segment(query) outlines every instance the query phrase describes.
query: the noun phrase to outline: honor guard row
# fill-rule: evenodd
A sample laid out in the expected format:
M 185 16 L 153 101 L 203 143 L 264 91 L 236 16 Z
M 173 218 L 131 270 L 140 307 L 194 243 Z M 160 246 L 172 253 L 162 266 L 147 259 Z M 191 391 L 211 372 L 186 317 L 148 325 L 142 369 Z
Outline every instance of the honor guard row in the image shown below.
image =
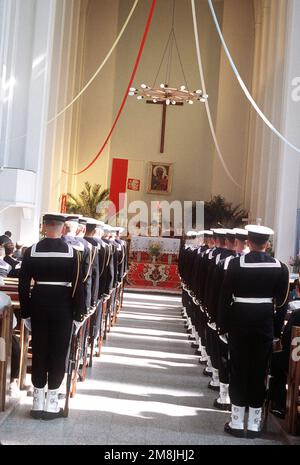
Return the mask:
M 289 290 L 289 274 L 286 265 L 266 253 L 270 236 L 274 234 L 273 230 L 263 226 L 249 225 L 242 229 L 229 230 L 220 228 L 199 232 L 192 231 L 188 233 L 188 239 L 181 249 L 179 256 L 179 272 L 182 283 L 183 316 L 187 319 L 186 327 L 190 335 L 190 339 L 196 341 L 191 345 L 197 348 L 196 353 L 200 356 L 199 363 L 205 365 L 203 374 L 211 378 L 207 387 L 220 393 L 214 403 L 214 408 L 231 411 L 231 421 L 224 426 L 226 432 L 238 437 L 256 437 L 260 435 L 263 426 L 262 413 L 266 392 L 265 382 L 272 352 L 272 346 L 277 320 L 281 320 Z M 249 409 L 247 425 L 245 421 L 245 409 Z M 197 244 L 198 235 L 202 237 L 201 246 Z
M 74 375 L 74 364 L 70 364 L 72 357 L 71 348 L 72 334 L 76 336 L 80 330 L 81 343 L 81 351 L 76 363 L 82 366 L 82 381 L 85 376 L 88 352 L 90 349 L 90 367 L 92 363 L 94 345 L 98 340 L 99 351 L 105 333 L 115 321 L 121 305 L 124 278 L 128 271 L 127 250 L 126 242 L 120 239 L 121 228 L 113 228 L 93 218 L 85 218 L 79 215 L 48 213 L 43 216 L 43 233 L 45 238 L 27 249 L 22 262 L 19 278 L 19 293 L 21 312 L 21 317 L 30 322 L 32 334 L 32 383 L 34 387 L 33 404 L 31 416 L 36 419 L 41 418 L 47 420 L 67 415 L 58 405 L 58 393 L 66 372 L 67 358 L 71 367 L 67 367 L 69 383 Z

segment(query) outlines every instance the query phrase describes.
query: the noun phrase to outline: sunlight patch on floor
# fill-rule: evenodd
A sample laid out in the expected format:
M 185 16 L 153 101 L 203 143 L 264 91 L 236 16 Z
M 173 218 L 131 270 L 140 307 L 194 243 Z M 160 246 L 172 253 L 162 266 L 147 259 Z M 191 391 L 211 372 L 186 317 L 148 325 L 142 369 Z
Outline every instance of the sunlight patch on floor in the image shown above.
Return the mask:
M 174 359 L 179 360 L 177 359 L 188 360 L 194 360 L 198 358 L 197 356 L 188 354 L 179 354 L 170 352 L 158 351 L 154 350 L 134 349 L 126 348 L 122 347 L 103 347 L 103 354 L 118 354 L 122 355 L 124 354 L 134 356 L 138 356 L 163 359 L 163 360 L 168 359 Z

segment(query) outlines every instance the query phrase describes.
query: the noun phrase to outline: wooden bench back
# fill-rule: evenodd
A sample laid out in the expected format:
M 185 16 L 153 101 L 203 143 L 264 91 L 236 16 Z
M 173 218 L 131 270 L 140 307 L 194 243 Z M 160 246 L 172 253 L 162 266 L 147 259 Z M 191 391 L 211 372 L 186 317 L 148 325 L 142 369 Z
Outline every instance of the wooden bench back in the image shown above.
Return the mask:
M 9 388 L 10 380 L 11 355 L 12 337 L 12 325 L 13 311 L 11 305 L 5 307 L 1 312 L 0 317 L 0 411 L 4 411 Z
M 300 393 L 300 327 L 293 326 L 292 331 L 292 340 L 289 365 L 288 381 L 287 404 L 287 427 L 289 433 L 295 435 L 300 434 L 300 415 L 299 411 L 300 403 L 299 399 Z

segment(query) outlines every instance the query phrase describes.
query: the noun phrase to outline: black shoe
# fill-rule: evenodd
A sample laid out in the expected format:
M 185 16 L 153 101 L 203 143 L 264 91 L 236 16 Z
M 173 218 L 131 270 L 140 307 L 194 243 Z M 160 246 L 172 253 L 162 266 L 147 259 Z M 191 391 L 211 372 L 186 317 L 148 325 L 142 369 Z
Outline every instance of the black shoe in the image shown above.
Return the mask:
M 203 373 L 205 376 L 212 377 L 212 372 L 210 372 L 206 371 L 206 368 L 204 368 Z
M 207 363 L 207 361 L 204 361 L 200 360 L 200 357 L 198 363 L 202 365 L 206 365 Z
M 191 344 L 191 348 L 198 348 L 199 346 L 199 344 L 195 342 L 192 342 Z
M 196 351 L 195 349 L 194 355 L 199 356 L 201 356 L 201 352 L 198 348 Z M 199 362 L 200 364 L 200 361 Z
M 227 433 L 232 435 L 236 437 L 243 438 L 245 437 L 245 433 L 244 430 L 237 429 L 233 428 L 229 425 L 229 422 L 227 422 L 224 427 L 224 431 Z
M 213 404 L 215 408 L 216 408 L 223 411 L 231 411 L 231 404 L 224 404 L 217 402 L 217 399 L 215 399 L 214 404 Z
M 255 439 L 256 438 L 261 437 L 262 433 L 262 430 L 257 431 L 247 430 L 246 437 L 251 439 Z
M 214 391 L 218 391 L 220 390 L 220 386 L 214 386 L 210 384 L 210 381 L 208 384 L 208 388 Z
M 59 411 L 59 412 L 56 413 L 44 411 L 43 414 L 42 419 L 45 420 L 52 420 L 57 418 L 61 418 L 64 417 L 64 411 L 61 407 Z
M 188 329 L 185 331 L 189 334 L 193 333 L 192 332 L 192 329 Z
M 285 419 L 285 409 L 279 407 L 273 406 L 275 407 L 271 407 L 270 412 L 275 416 L 281 419 Z
M 34 419 L 42 419 L 44 412 L 43 410 L 31 410 L 30 412 L 30 416 Z

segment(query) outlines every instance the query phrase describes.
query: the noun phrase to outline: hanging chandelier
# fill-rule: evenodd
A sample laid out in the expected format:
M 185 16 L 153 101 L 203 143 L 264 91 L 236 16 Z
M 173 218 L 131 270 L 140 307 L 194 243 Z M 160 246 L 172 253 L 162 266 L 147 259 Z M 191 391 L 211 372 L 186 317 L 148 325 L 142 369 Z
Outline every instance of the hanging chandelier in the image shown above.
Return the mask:
M 145 84 L 141 84 L 140 89 L 134 88 L 130 88 L 129 96 L 135 96 L 136 94 L 138 100 L 146 99 L 152 101 L 152 103 L 156 103 L 160 102 L 169 105 L 183 104 L 185 103 L 192 104 L 197 101 L 204 102 L 208 99 L 208 95 L 203 93 L 200 89 L 192 92 L 187 88 L 183 85 L 178 88 L 170 87 L 166 84 L 160 84 L 160 87 L 151 87 Z
M 176 38 L 174 26 L 175 12 L 175 0 L 173 0 L 173 13 L 171 29 L 164 49 L 161 61 L 152 86 L 141 84 L 140 88 L 131 87 L 129 91 L 129 96 L 136 96 L 138 100 L 146 99 L 147 103 L 162 103 L 168 105 L 182 105 L 186 103 L 191 104 L 195 102 L 206 102 L 209 96 L 201 90 L 190 91 L 189 88 L 183 66 Z M 177 87 L 166 84 L 170 82 L 172 67 L 173 49 L 175 48 L 180 65 L 185 84 Z M 157 80 L 164 63 L 166 64 L 166 71 L 164 81 L 166 83 L 157 84 Z

